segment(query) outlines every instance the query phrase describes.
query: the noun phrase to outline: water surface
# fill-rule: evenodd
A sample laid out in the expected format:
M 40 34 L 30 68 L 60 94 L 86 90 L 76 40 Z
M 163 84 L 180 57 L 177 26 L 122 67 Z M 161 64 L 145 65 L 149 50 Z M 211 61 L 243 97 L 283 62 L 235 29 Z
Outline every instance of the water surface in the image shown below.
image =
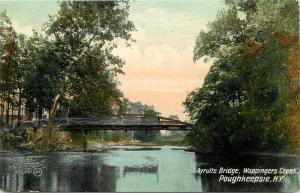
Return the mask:
M 285 181 L 281 183 L 263 184 L 231 184 L 218 182 L 218 176 L 214 175 L 197 175 L 196 171 L 198 167 L 220 167 L 212 159 L 179 149 L 172 147 L 152 147 L 144 148 L 138 147 L 134 148 L 130 147 L 116 147 L 102 152 L 56 152 L 48 153 L 20 152 L 0 153 L 0 189 L 7 191 L 45 191 L 82 192 L 86 191 L 93 192 L 133 192 L 138 191 L 153 192 L 157 191 L 162 192 L 195 192 L 218 191 L 293 191 L 300 190 L 300 175 L 292 175 L 285 177 Z M 259 162 L 254 163 L 253 167 L 267 165 L 269 167 L 295 167 L 299 168 L 299 160 L 294 158 L 290 159 L 279 159 L 271 161 L 267 158 L 258 158 Z

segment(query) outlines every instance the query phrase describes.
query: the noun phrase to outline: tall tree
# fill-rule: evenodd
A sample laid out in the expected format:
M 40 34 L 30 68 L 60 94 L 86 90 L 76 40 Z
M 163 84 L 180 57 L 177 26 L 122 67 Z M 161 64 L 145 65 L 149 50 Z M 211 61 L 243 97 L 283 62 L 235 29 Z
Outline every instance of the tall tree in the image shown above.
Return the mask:
M 63 69 L 57 61 L 57 56 L 53 42 L 53 41 L 35 32 L 33 36 L 29 38 L 26 43 L 26 51 L 24 54 L 25 59 L 23 61 L 26 65 L 23 72 L 24 78 L 24 96 L 26 100 L 26 106 L 28 110 L 29 114 L 36 113 L 39 120 L 43 119 L 42 118 L 43 111 L 47 111 L 50 112 L 54 97 L 58 94 L 63 87 L 65 77 L 64 76 Z
M 294 114 L 299 111 L 299 56 L 298 36 L 299 14 L 299 7 L 297 1 L 291 0 L 269 2 L 260 0 L 253 0 L 239 1 L 231 0 L 226 2 L 228 6 L 227 10 L 219 14 L 217 20 L 209 24 L 208 32 L 201 31 L 197 38 L 194 50 L 194 61 L 204 56 L 214 59 L 214 63 L 205 79 L 202 87 L 190 93 L 185 102 L 186 109 L 196 126 L 191 136 L 193 145 L 209 151 L 239 150 L 265 150 L 280 151 L 294 145 L 291 137 L 297 129 L 287 114 Z
M 16 80 L 15 84 L 17 97 L 16 95 L 17 120 L 17 121 L 18 127 L 22 121 L 22 117 L 24 113 L 25 108 L 24 105 L 25 101 L 24 94 L 24 88 L 25 68 L 26 70 L 28 64 L 26 62 L 28 54 L 27 45 L 27 37 L 23 34 L 18 34 L 17 39 L 17 45 L 18 49 L 16 61 L 17 66 L 16 69 Z
M 12 114 L 16 103 L 15 98 L 15 88 L 16 90 L 15 84 L 16 80 L 17 62 L 16 63 L 18 50 L 17 43 L 17 35 L 15 31 L 12 26 L 12 24 L 10 20 L 7 16 L 5 12 L 1 12 L 0 15 L 0 57 L 1 55 L 0 62 L 0 83 L 1 111 L 1 115 L 3 115 L 5 110 L 6 118 L 6 122 L 10 121 L 9 120 L 9 114 Z
M 65 1 L 60 4 L 60 9 L 58 14 L 52 18 L 48 24 L 47 33 L 54 37 L 61 65 L 66 66 L 67 83 L 66 92 L 69 97 L 72 106 L 79 114 L 96 116 L 97 115 L 115 113 L 122 103 L 122 94 L 117 88 L 118 82 L 115 75 L 122 73 L 121 67 L 125 64 L 122 59 L 112 54 L 113 49 L 117 47 L 116 41 L 123 38 L 128 43 L 132 40 L 130 32 L 135 30 L 133 23 L 128 20 L 128 3 L 121 1 Z

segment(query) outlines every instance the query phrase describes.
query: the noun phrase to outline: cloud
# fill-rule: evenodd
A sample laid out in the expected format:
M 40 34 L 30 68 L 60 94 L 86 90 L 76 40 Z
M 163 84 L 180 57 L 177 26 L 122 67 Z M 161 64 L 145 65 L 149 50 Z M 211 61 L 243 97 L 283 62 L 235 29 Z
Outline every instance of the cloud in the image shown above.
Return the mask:
M 162 9 L 156 8 L 150 8 L 145 11 L 148 13 L 153 14 L 162 13 L 163 12 Z
M 182 104 L 189 92 L 202 85 L 204 76 L 206 75 L 212 63 L 205 63 L 201 60 L 194 64 L 192 60 L 193 52 L 193 44 L 182 44 L 178 45 L 176 41 L 162 42 L 146 42 L 143 38 L 143 41 L 138 41 L 133 44 L 131 48 L 120 47 L 115 53 L 125 60 L 126 64 L 123 69 L 126 75 L 120 75 L 119 79 L 121 83 L 120 88 L 131 101 L 140 101 L 146 104 L 154 106 L 161 113 L 166 116 L 170 114 L 177 114 L 182 119 L 186 119 L 186 115 L 183 114 L 184 108 Z M 142 38 L 145 34 L 142 30 L 139 35 L 137 32 L 136 36 Z
M 185 11 L 173 11 L 165 9 L 160 9 L 151 7 L 144 12 L 137 12 L 130 14 L 130 19 L 134 22 L 138 32 L 137 34 L 143 34 L 143 38 L 139 38 L 140 40 L 145 41 L 153 42 L 162 41 L 167 42 L 171 41 L 176 40 L 179 44 L 187 42 L 192 44 L 196 36 L 200 30 L 206 29 L 207 19 L 198 16 Z M 143 33 L 138 33 L 141 31 Z
M 24 26 L 20 25 L 17 21 L 13 20 L 12 23 L 13 28 L 14 28 L 17 33 L 22 33 L 29 36 L 33 34 L 33 26 L 29 25 Z
M 194 63 L 192 59 L 195 40 L 199 32 L 207 29 L 206 25 L 208 21 L 208 11 L 199 11 L 189 12 L 193 8 L 185 9 L 176 9 L 168 7 L 150 7 L 144 9 L 144 6 L 140 11 L 131 13 L 129 17 L 135 24 L 137 31 L 132 34 L 136 42 L 129 48 L 122 46 L 117 49 L 115 53 L 125 60 L 126 64 L 123 68 L 125 75 L 118 77 L 121 83 L 120 88 L 124 93 L 125 97 L 132 101 L 140 101 L 145 104 L 152 105 L 165 116 L 172 114 L 177 114 L 182 121 L 187 118 L 184 111 L 183 103 L 188 93 L 197 88 L 202 86 L 204 78 L 208 71 L 212 62 L 206 64 L 202 59 Z

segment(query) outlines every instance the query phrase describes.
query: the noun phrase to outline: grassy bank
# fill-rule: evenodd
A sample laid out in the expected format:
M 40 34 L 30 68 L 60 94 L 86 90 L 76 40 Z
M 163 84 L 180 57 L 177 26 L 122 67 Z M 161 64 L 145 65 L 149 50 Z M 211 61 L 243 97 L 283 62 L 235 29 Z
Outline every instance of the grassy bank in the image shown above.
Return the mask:
M 165 145 L 182 146 L 187 146 L 188 144 L 185 138 L 186 137 L 180 137 L 176 136 L 172 137 L 173 136 L 169 136 L 167 137 L 161 137 L 153 142 L 154 144 L 159 145 Z

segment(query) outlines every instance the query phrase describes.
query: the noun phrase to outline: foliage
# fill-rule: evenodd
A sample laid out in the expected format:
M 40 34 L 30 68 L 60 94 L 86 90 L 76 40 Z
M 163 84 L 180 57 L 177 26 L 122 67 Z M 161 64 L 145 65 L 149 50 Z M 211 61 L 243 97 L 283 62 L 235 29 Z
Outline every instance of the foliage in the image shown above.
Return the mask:
M 130 138 L 126 136 L 113 133 L 106 131 L 91 131 L 86 134 L 71 132 L 70 135 L 70 147 L 74 149 L 74 148 L 78 148 L 80 149 L 84 147 L 86 143 L 91 144 L 95 143 L 97 144 L 101 143 L 118 142 L 130 142 Z
M 158 121 L 157 115 L 158 117 L 160 113 L 156 112 L 153 106 L 150 106 L 144 105 L 142 121 L 142 124 L 153 124 L 158 123 L 159 119 Z M 159 130 L 155 131 L 146 131 L 142 130 L 144 131 L 136 131 L 134 134 L 134 138 L 143 142 L 149 142 L 154 140 L 160 136 L 160 132 Z
M 51 16 L 49 21 L 45 26 L 44 31 L 47 33 L 44 35 L 34 32 L 32 36 L 28 37 L 22 34 L 17 34 L 13 28 L 10 20 L 5 12 L 1 13 L 0 18 L 0 74 L 0 93 L 1 115 L 6 115 L 8 123 L 9 111 L 13 112 L 17 107 L 18 111 L 18 120 L 21 121 L 21 111 L 25 110 L 28 119 L 32 118 L 33 112 L 40 121 L 44 111 L 49 112 L 52 106 L 54 97 L 58 94 L 62 96 L 60 100 L 63 101 L 62 110 L 67 111 L 71 108 L 74 115 L 92 116 L 96 116 L 121 112 L 123 108 L 123 93 L 117 88 L 118 82 L 116 78 L 118 74 L 122 73 L 121 69 L 124 64 L 123 60 L 117 56 L 113 55 L 113 51 L 117 46 L 117 41 L 124 40 L 129 46 L 132 41 L 130 32 L 135 30 L 133 23 L 128 20 L 128 11 L 129 7 L 128 2 L 122 1 L 99 2 L 89 1 L 63 1 L 59 3 L 59 10 L 57 15 Z
M 1 109 L 1 115 L 6 108 L 6 114 L 8 118 L 8 110 L 18 108 L 18 119 L 20 122 L 20 117 L 22 105 L 26 102 L 26 108 L 29 115 L 36 111 L 40 112 L 38 118 L 41 119 L 43 109 L 44 110 L 50 110 L 52 99 L 61 87 L 61 81 L 63 78 L 61 71 L 55 60 L 55 56 L 53 48 L 52 42 L 45 37 L 35 32 L 33 36 L 29 38 L 22 34 L 17 34 L 14 30 L 9 19 L 4 12 L 1 15 L 0 22 L 1 20 L 1 47 L 3 47 L 1 55 L 1 82 L 1 88 L 0 92 L 3 106 L 6 102 L 6 107 L 2 106 Z
M 115 142 L 126 141 L 130 141 L 130 138 L 124 135 L 119 134 L 107 131 L 95 131 L 86 137 L 88 141 L 92 141 L 97 143 L 102 142 Z
M 42 112 L 45 110 L 49 112 L 51 108 L 53 100 L 57 93 L 59 93 L 63 86 L 64 80 L 64 76 L 62 68 L 56 60 L 56 55 L 54 46 L 52 41 L 45 37 L 37 33 L 33 33 L 35 34 L 26 41 L 26 47 L 23 49 L 26 51 L 23 56 L 25 58 L 24 62 L 26 65 L 23 72 L 24 80 L 24 97 L 26 102 L 26 106 L 30 115 L 34 112 L 38 112 L 39 119 L 43 118 L 42 117 Z
M 4 104 L 7 106 L 14 106 L 16 101 L 15 100 L 16 78 L 16 74 L 18 66 L 16 61 L 16 57 L 18 53 L 17 39 L 17 35 L 15 31 L 12 26 L 12 24 L 4 11 L 0 15 L 0 83 L 1 115 L 3 115 L 5 109 L 7 115 L 9 108 L 4 109 Z M 6 116 L 6 121 L 8 121 L 9 116 Z
M 9 114 L 13 114 L 14 110 L 18 109 L 18 122 L 21 122 L 21 111 L 26 112 L 26 118 L 32 120 L 34 114 L 41 123 L 44 111 L 51 114 L 52 106 L 60 109 L 61 114 L 71 111 L 70 115 L 85 116 L 96 116 L 121 113 L 124 109 L 123 105 L 125 100 L 122 93 L 118 88 L 117 75 L 122 73 L 123 60 L 112 53 L 117 46 L 117 42 L 121 40 L 126 41 L 128 47 L 133 40 L 130 33 L 135 30 L 133 23 L 128 20 L 129 3 L 125 1 L 103 1 L 99 2 L 93 1 L 61 1 L 59 5 L 58 15 L 51 16 L 44 29 L 45 35 L 34 32 L 32 36 L 28 37 L 22 34 L 17 34 L 13 28 L 10 20 L 4 12 L 0 14 L 0 103 L 0 116 L 6 114 L 6 123 L 11 122 Z M 49 124 L 38 140 L 42 141 L 37 143 L 35 136 L 30 143 L 29 148 L 38 148 L 35 144 L 40 144 L 41 148 L 54 150 L 57 146 L 54 142 L 63 137 Z M 55 96 L 60 96 L 61 105 L 53 105 Z
M 95 1 L 63 1 L 60 5 L 60 9 L 58 15 L 52 17 L 47 25 L 47 33 L 55 39 L 56 48 L 59 54 L 58 60 L 60 64 L 66 68 L 67 81 L 66 92 L 73 99 L 69 101 L 74 114 L 85 116 L 97 116 L 107 114 L 116 113 L 123 100 L 121 91 L 117 88 L 118 82 L 115 77 L 122 72 L 121 67 L 125 64 L 122 59 L 112 54 L 113 49 L 117 48 L 116 39 L 125 39 L 128 43 L 132 40 L 130 32 L 135 30 L 132 22 L 128 21 L 128 4 L 116 1 L 111 1 L 107 2 L 103 1 L 99 2 Z
M 70 137 L 66 132 L 62 132 L 55 128 L 52 130 L 53 132 L 51 135 L 51 140 L 49 137 L 49 133 L 47 129 L 43 128 L 38 129 L 35 133 L 32 128 L 28 128 L 27 131 L 27 143 L 23 144 L 20 148 L 32 150 L 47 151 L 58 151 L 65 150 L 69 148 L 71 142 L 71 138 Z
M 184 146 L 188 145 L 188 142 L 186 138 L 184 137 L 178 137 L 170 136 L 166 137 L 168 136 L 163 137 L 161 136 L 160 138 L 154 141 L 154 144 L 157 145 L 163 145 L 180 146 Z
M 25 142 L 23 138 L 19 136 L 17 136 L 7 131 L 2 131 L 0 134 L 0 149 L 9 150 L 18 148 Z
M 195 128 L 189 136 L 191 142 L 195 147 L 204 151 L 251 151 L 255 150 L 282 151 L 293 147 L 295 143 L 293 138 L 296 134 L 298 127 L 292 118 L 299 110 L 299 47 L 298 43 L 299 7 L 296 1 L 290 0 L 269 2 L 260 0 L 254 0 L 238 1 L 226 1 L 228 9 L 220 13 L 215 21 L 209 24 L 207 32 L 201 31 L 196 40 L 194 51 L 194 61 L 202 57 L 213 58 L 213 63 L 206 77 L 202 87 L 191 92 L 184 103 L 186 110 L 195 124 Z

